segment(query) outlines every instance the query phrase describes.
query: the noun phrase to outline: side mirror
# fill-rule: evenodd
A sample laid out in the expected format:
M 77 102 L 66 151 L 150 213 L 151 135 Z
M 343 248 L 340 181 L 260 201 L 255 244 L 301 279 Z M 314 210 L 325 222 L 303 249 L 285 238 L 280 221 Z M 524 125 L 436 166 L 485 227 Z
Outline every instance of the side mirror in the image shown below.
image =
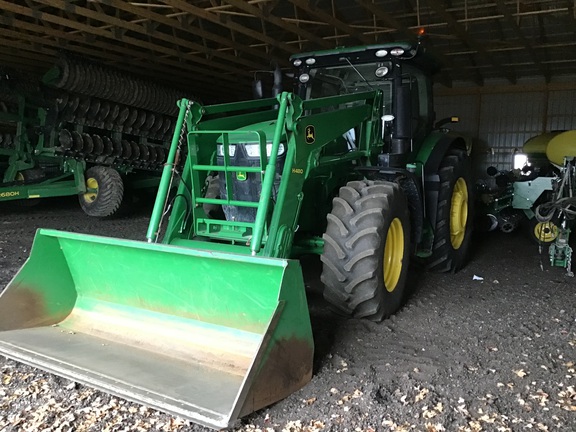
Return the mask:
M 263 98 L 262 81 L 259 79 L 255 79 L 252 84 L 253 96 L 254 99 L 261 99 Z
M 395 116 L 394 115 L 386 114 L 388 115 L 384 115 L 381 117 L 382 125 L 382 139 L 386 138 L 385 137 L 386 128 L 386 124 L 392 122 L 395 118 Z
M 274 80 L 272 91 L 273 97 L 275 97 L 282 92 L 282 72 L 279 66 L 277 64 L 273 73 L 273 82 Z

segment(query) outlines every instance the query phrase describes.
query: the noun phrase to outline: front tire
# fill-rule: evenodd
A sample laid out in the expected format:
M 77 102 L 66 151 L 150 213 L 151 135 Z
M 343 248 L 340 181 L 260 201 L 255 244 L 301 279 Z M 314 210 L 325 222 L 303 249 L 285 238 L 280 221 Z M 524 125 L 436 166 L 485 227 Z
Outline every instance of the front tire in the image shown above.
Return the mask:
M 455 272 L 461 269 L 466 263 L 468 259 L 473 227 L 472 218 L 473 203 L 472 194 L 471 163 L 466 151 L 459 149 L 452 149 L 447 153 L 442 162 L 439 170 L 440 184 L 433 249 L 428 268 L 434 271 L 441 272 Z
M 91 190 L 79 195 L 79 200 L 81 208 L 87 215 L 95 217 L 108 217 L 114 215 L 119 209 L 123 199 L 124 187 L 122 179 L 119 173 L 112 168 L 103 166 L 94 166 L 86 171 L 85 175 L 86 187 Z
M 324 239 L 324 251 L 321 257 L 323 268 L 321 279 L 325 286 L 324 297 L 336 311 L 351 317 L 380 321 L 397 311 L 403 303 L 409 259 L 410 243 L 410 221 L 407 201 L 400 187 L 396 183 L 381 181 L 352 181 L 340 189 L 339 196 L 333 199 L 333 210 L 327 217 L 328 223 Z

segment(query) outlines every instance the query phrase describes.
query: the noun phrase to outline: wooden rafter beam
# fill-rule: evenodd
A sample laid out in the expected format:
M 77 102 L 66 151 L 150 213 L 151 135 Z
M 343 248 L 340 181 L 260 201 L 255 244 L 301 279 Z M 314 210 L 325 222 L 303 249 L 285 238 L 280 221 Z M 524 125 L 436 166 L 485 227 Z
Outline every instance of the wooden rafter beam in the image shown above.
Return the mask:
M 42 54 L 38 54 L 38 48 L 24 42 L 16 34 L 17 39 L 10 42 L 10 50 L 13 54 L 7 57 L 3 63 L 15 67 L 19 67 L 19 65 L 25 63 L 25 59 L 37 59 L 29 62 L 36 67 L 31 68 L 35 74 L 41 75 L 45 72 L 54 64 L 54 60 L 58 55 L 60 51 L 60 47 L 53 41 L 53 45 L 47 44 L 42 49 Z M 243 97 L 247 97 L 248 92 L 241 96 L 238 92 L 238 86 L 232 87 L 214 86 L 206 85 L 189 90 L 198 98 L 211 101 L 228 100 L 232 97 L 237 99 Z M 161 83 L 166 76 L 166 70 L 157 68 L 146 67 L 146 63 L 134 62 L 130 63 L 135 67 L 127 68 L 120 61 L 126 58 L 119 57 L 115 60 L 110 58 L 106 59 L 106 63 L 116 68 L 124 70 L 132 75 L 139 75 L 144 78 L 151 79 L 155 79 Z M 171 82 L 167 85 L 185 88 L 189 88 L 189 75 L 181 71 L 174 71 L 171 75 Z M 7 40 L 11 36 L 15 36 L 4 29 L 0 29 L 0 36 Z M 72 51 L 82 52 L 82 49 L 74 46 L 67 47 Z M 246 88 L 250 88 L 247 84 Z
M 306 50 L 329 49 L 341 42 L 366 44 L 387 40 L 415 40 L 417 17 L 437 42 L 427 50 L 447 67 L 443 70 L 451 75 L 438 77 L 447 86 L 452 79 L 472 80 L 481 85 L 484 78 L 502 76 L 515 83 L 516 75 L 543 76 L 546 81 L 573 70 L 576 57 L 576 20 L 574 0 L 520 2 L 522 9 L 516 10 L 515 0 L 493 0 L 489 2 L 426 0 L 404 2 L 404 6 L 390 9 L 383 0 L 355 0 L 347 2 L 336 0 L 104 0 L 0 0 L 0 46 L 7 64 L 11 61 L 8 52 L 13 53 L 12 63 L 33 64 L 36 59 L 39 68 L 44 66 L 43 60 L 62 50 L 83 54 L 104 63 L 117 65 L 124 70 L 138 69 L 137 73 L 195 87 L 206 93 L 212 86 L 217 96 L 249 95 L 253 70 L 269 69 L 271 60 L 286 68 L 289 55 Z M 22 49 L 21 54 L 9 48 L 13 45 Z
M 369 0 L 355 0 L 358 4 L 371 13 L 378 19 L 385 23 L 389 27 L 395 30 L 402 35 L 402 37 L 406 39 L 411 42 L 417 41 L 417 36 L 414 31 L 410 29 L 404 25 L 398 20 L 389 13 L 383 10 L 381 7 Z
M 32 53 L 40 51 L 46 55 L 51 55 L 51 65 L 64 46 L 57 38 L 46 37 L 46 35 L 35 35 L 28 33 L 19 32 L 8 29 L 0 28 L 0 37 L 14 39 L 9 46 L 16 46 L 19 50 L 28 51 Z M 100 49 L 89 48 L 83 45 L 78 45 L 70 41 L 64 48 L 68 51 L 101 60 L 108 64 L 113 64 L 122 66 L 125 62 L 126 56 L 107 53 Z M 167 72 L 166 67 L 149 63 L 144 63 L 134 58 L 130 60 L 131 67 L 124 67 L 127 71 L 134 72 L 143 71 L 159 77 L 165 77 Z M 178 77 L 182 83 L 189 83 L 189 75 L 186 71 L 178 69 L 171 69 L 172 77 Z M 213 83 L 214 79 L 204 78 L 199 81 L 206 84 Z M 231 81 L 228 85 L 230 90 L 237 87 Z M 51 34 L 57 34 L 60 32 L 55 30 Z
M 182 0 L 161 0 L 166 4 L 178 10 L 190 13 L 195 16 L 206 20 L 230 30 L 240 33 L 290 54 L 296 54 L 299 49 L 286 43 L 275 39 L 274 37 L 267 36 L 257 31 L 248 28 L 236 22 L 229 16 L 223 17 L 209 11 L 193 5 L 186 1 Z M 283 57 L 275 59 L 280 63 L 285 63 L 286 61 Z
M 293 33 L 309 42 L 316 44 L 318 47 L 329 48 L 333 48 L 333 44 L 326 40 L 315 35 L 315 34 L 304 29 L 270 13 L 266 13 L 259 8 L 254 6 L 243 0 L 223 0 L 227 3 L 252 15 Z
M 496 0 L 496 5 L 498 10 L 504 17 L 508 25 L 514 32 L 532 59 L 534 63 L 538 68 L 540 72 L 547 82 L 550 82 L 551 77 L 549 71 L 542 64 L 530 41 L 527 40 L 522 31 L 511 14 L 509 10 L 506 6 L 504 0 Z
M 480 44 L 471 37 L 468 32 L 446 9 L 446 5 L 442 2 L 438 0 L 427 0 L 428 5 L 440 16 L 446 21 L 448 25 L 454 32 L 459 39 L 467 46 L 475 51 L 486 60 L 501 71 L 504 76 L 512 83 L 516 83 L 516 76 L 507 68 L 506 68 Z
M 326 23 L 340 30 L 350 37 L 355 39 L 363 44 L 369 44 L 374 43 L 374 40 L 370 37 L 364 34 L 330 14 L 319 8 L 314 7 L 308 0 L 289 0 L 292 4 L 305 11 L 309 14 L 316 17 Z
M 471 64 L 472 74 L 473 75 L 472 80 L 474 82 L 479 86 L 483 86 L 485 84 L 484 77 L 481 72 L 477 60 L 473 55 L 469 55 L 469 60 Z
M 73 40 L 80 44 L 84 44 L 90 47 L 96 47 L 106 52 L 116 52 L 124 56 L 124 61 L 131 57 L 149 58 L 152 64 L 158 56 L 173 55 L 177 52 L 172 49 L 163 49 L 148 42 L 126 37 L 118 41 L 113 31 L 87 27 L 87 25 L 39 11 L 33 11 L 29 8 L 18 6 L 4 0 L 0 0 L 0 9 L 32 18 L 38 18 L 40 22 L 50 22 L 57 25 L 81 31 L 86 34 L 95 34 L 111 41 L 107 43 L 96 40 L 87 42 L 82 34 L 65 31 L 59 31 L 53 35 L 61 41 L 69 41 Z M 183 62 L 179 60 L 173 60 L 168 57 L 162 57 L 162 63 L 167 66 L 185 70 L 189 73 L 193 72 L 205 76 L 211 76 L 223 82 L 237 83 L 238 75 L 223 74 L 210 69 L 196 67 L 192 64 Z M 53 31 L 47 27 L 38 26 L 40 33 Z M 17 25 L 13 23 L 16 28 L 21 28 L 20 24 L 26 27 L 29 23 L 22 21 Z M 171 73 L 168 67 L 166 72 Z M 156 58 L 152 55 L 156 52 Z M 123 44 L 130 45 L 127 47 Z
M 156 52 L 169 54 L 177 58 L 183 55 L 185 59 L 208 67 L 227 71 L 230 70 L 230 65 L 221 63 L 203 56 L 183 53 L 178 51 L 175 47 L 186 48 L 193 51 L 204 51 L 204 47 L 199 44 L 181 39 L 165 33 L 157 31 L 150 32 L 147 28 L 141 25 L 128 22 L 128 21 L 72 4 L 68 1 L 60 0 L 34 0 L 35 2 L 58 9 L 64 9 L 70 13 L 100 22 L 111 25 L 123 31 L 129 31 L 146 36 L 149 36 L 150 40 L 145 42 L 135 38 L 121 37 L 128 43 L 142 46 L 144 43 L 147 48 Z M 245 74 L 245 68 L 259 68 L 258 64 L 222 52 L 214 51 L 210 55 L 244 66 L 244 68 L 238 68 L 238 73 Z M 90 26 L 86 25 L 83 30 L 87 33 L 97 35 L 99 34 L 95 25 Z M 166 43 L 166 45 L 160 45 L 152 39 L 161 41 Z M 73 20 L 67 20 L 68 23 Z
M 185 24 L 178 19 L 181 15 L 171 17 L 152 11 L 140 6 L 135 6 L 124 0 L 103 0 L 103 3 L 120 10 L 130 13 L 143 19 L 163 24 L 188 34 L 196 38 L 202 38 L 203 41 L 208 40 L 218 43 L 223 47 L 232 48 L 242 55 L 249 55 L 256 58 L 263 59 L 269 59 L 269 55 L 265 51 L 241 44 L 235 42 L 230 39 L 205 30 L 198 26 Z M 218 50 L 209 49 L 204 43 L 202 52 L 204 52 L 209 55 Z M 235 56 L 228 56 L 228 60 L 234 61 L 229 58 Z
M 46 49 L 54 49 L 53 53 L 54 57 L 63 49 L 114 64 L 129 71 L 136 71 L 143 75 L 147 74 L 156 76 L 162 80 L 171 77 L 186 87 L 193 89 L 195 93 L 204 90 L 208 86 L 214 88 L 214 93 L 237 93 L 239 85 L 244 85 L 248 88 L 251 82 L 247 79 L 239 82 L 239 77 L 224 76 L 228 79 L 218 81 L 218 86 L 214 86 L 214 76 L 204 69 L 197 69 L 193 66 L 163 58 L 161 63 L 147 61 L 147 53 L 125 48 L 116 44 L 109 44 L 98 41 L 87 44 L 82 35 L 78 34 L 71 35 L 62 30 L 57 30 L 20 20 L 5 14 L 0 16 L 0 25 L 8 26 L 19 30 L 0 29 L 0 34 L 31 42 L 26 46 L 19 45 L 19 49 L 34 52 L 46 52 Z M 193 74 L 194 80 L 189 79 Z

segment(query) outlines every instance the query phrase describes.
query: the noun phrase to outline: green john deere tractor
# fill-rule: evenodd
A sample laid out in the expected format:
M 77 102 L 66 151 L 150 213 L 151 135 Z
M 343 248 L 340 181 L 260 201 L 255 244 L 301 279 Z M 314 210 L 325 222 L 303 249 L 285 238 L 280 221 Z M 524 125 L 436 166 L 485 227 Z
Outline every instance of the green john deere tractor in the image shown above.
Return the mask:
M 185 99 L 179 101 L 179 115 L 145 242 L 131 241 L 40 229 L 29 259 L 0 297 L 0 352 L 21 361 L 214 428 L 230 427 L 241 416 L 280 400 L 305 385 L 311 377 L 314 346 L 299 255 L 320 254 L 326 301 L 343 314 L 379 321 L 400 309 L 405 296 L 408 265 L 412 258 L 424 259 L 434 271 L 455 271 L 464 265 L 471 238 L 471 172 L 466 139 L 435 126 L 430 76 L 436 67 L 421 45 L 396 43 L 294 55 L 296 87 L 293 93 L 283 92 L 272 98 L 204 107 Z M 177 193 L 169 193 L 174 176 L 180 177 Z

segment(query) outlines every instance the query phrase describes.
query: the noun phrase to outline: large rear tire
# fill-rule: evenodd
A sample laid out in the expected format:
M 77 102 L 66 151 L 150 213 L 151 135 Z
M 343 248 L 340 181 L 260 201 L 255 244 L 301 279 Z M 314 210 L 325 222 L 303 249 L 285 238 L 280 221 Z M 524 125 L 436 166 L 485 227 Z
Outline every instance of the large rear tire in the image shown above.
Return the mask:
M 455 272 L 461 269 L 466 263 L 468 259 L 473 227 L 472 219 L 473 203 L 472 193 L 471 166 L 470 159 L 465 150 L 457 149 L 451 149 L 442 161 L 439 172 L 440 182 L 440 188 L 438 200 L 437 215 L 432 254 L 428 266 L 430 270 L 441 272 Z
M 123 199 L 124 187 L 122 179 L 119 173 L 112 168 L 103 166 L 94 166 L 86 171 L 85 175 L 86 187 L 92 190 L 78 196 L 81 208 L 87 215 L 95 217 L 108 217 L 114 215 L 119 209 Z
M 334 198 L 332 212 L 327 216 L 328 222 L 324 238 L 324 251 L 321 257 L 323 268 L 321 279 L 325 286 L 324 297 L 336 311 L 348 316 L 379 321 L 391 315 L 401 307 L 403 301 L 409 260 L 410 238 L 410 221 L 407 201 L 401 189 L 396 183 L 380 181 L 354 181 L 341 188 L 338 197 Z

